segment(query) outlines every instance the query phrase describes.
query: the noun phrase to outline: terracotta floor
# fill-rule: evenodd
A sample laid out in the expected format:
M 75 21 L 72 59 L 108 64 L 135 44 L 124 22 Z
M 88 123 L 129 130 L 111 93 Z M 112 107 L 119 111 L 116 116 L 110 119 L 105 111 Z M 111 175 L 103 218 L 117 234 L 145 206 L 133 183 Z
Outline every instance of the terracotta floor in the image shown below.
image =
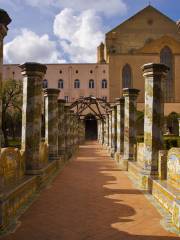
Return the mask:
M 44 190 L 40 196 L 28 210 L 20 219 L 21 224 L 14 233 L 2 239 L 21 240 L 100 240 L 175 240 L 179 238 L 163 229 L 160 224 L 161 217 L 156 210 L 140 191 L 135 189 L 128 178 L 123 172 L 118 170 L 113 160 L 108 157 L 107 151 L 102 149 L 100 145 L 95 142 L 89 142 L 82 146 L 74 160 L 69 163 L 57 177 L 50 187 Z

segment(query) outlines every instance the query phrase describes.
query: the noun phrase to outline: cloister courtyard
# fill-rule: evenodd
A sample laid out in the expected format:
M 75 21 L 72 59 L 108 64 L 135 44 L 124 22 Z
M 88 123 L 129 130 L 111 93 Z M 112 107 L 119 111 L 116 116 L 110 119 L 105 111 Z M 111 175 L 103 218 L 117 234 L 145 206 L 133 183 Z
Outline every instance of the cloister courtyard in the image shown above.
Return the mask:
M 174 240 L 179 239 L 180 233 L 180 87 L 179 79 L 180 53 L 180 21 L 176 22 L 152 6 L 149 5 L 107 33 L 104 41 L 97 48 L 97 63 L 61 63 L 45 64 L 38 61 L 30 61 L 31 53 L 24 63 L 14 64 L 2 64 L 8 47 L 4 43 L 4 39 L 8 34 L 8 28 L 12 20 L 8 13 L 0 8 L 0 154 L 0 238 L 4 240 L 89 240 L 136 240 Z

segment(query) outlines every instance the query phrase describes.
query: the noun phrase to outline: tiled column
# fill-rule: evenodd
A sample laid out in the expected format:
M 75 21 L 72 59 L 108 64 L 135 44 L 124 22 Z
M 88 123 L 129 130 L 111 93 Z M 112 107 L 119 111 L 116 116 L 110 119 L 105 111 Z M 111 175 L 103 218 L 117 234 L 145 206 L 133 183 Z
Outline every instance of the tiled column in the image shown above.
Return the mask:
M 41 126 L 42 104 L 42 80 L 46 71 L 47 67 L 44 65 L 36 63 L 27 63 L 20 65 L 22 76 L 23 74 L 23 96 L 22 119 L 22 142 L 21 147 L 25 152 L 26 170 L 37 170 L 43 167 L 40 162 L 39 153 L 41 138 Z
M 98 134 L 98 140 L 100 143 L 101 135 L 101 129 L 100 124 L 101 124 L 99 119 L 97 120 Z
M 102 145 L 106 144 L 105 143 L 106 133 L 106 125 L 105 118 L 102 118 Z
M 60 156 L 64 156 L 65 152 L 65 132 L 64 125 L 65 127 L 64 120 L 64 110 L 65 100 L 63 99 L 59 99 L 58 102 L 58 117 L 59 121 L 58 126 L 58 153 Z
M 50 88 L 48 89 L 44 89 L 45 105 L 45 140 L 47 143 L 49 147 L 49 156 L 50 160 L 57 159 L 58 157 L 58 100 L 59 92 L 61 92 L 57 89 Z
M 113 157 L 115 153 L 117 148 L 117 109 L 115 104 L 112 108 L 112 143 L 111 154 Z
M 106 123 L 106 139 L 105 146 L 108 147 L 109 145 L 109 116 L 107 113 L 106 117 L 106 121 L 105 119 Z
M 71 155 L 71 141 L 70 137 L 71 133 L 71 127 L 70 123 L 71 125 L 70 116 L 70 111 L 69 106 L 65 106 L 65 120 L 64 118 L 65 126 L 65 138 L 66 154 L 66 159 L 69 159 Z
M 75 125 L 74 116 L 74 111 L 72 110 L 70 110 L 70 140 L 71 144 L 70 142 L 71 150 L 71 152 L 72 154 L 75 149 L 74 138 L 74 123 Z
M 84 142 L 85 138 L 85 125 L 83 120 L 81 119 L 79 119 L 78 124 L 78 143 L 81 144 Z
M 111 111 L 108 112 L 108 117 L 109 125 L 108 123 L 109 131 L 109 140 L 108 143 L 109 141 L 108 147 L 109 151 L 111 149 L 112 139 L 112 124 Z
M 142 183 L 142 187 L 149 188 L 149 177 L 155 178 L 158 174 L 158 158 L 159 150 L 162 150 L 163 146 L 163 124 L 164 110 L 163 95 L 162 82 L 165 78 L 168 70 L 168 67 L 162 64 L 155 64 L 151 63 L 149 64 L 145 64 L 142 69 L 143 69 L 143 75 L 145 79 L 145 105 L 144 128 L 144 159 L 145 163 L 144 165 Z
M 78 135 L 79 121 L 78 116 L 75 114 L 74 118 L 75 116 L 75 124 L 74 128 L 75 132 L 75 144 L 77 148 L 78 146 Z
M 101 144 L 105 143 L 104 142 L 104 121 L 102 118 L 100 121 L 100 126 L 101 130 L 100 139 Z
M 127 88 L 123 89 L 123 94 L 125 101 L 125 107 L 124 126 L 124 152 L 122 160 L 120 162 L 120 166 L 123 170 L 127 170 L 128 168 L 128 161 L 133 161 L 134 159 L 134 144 L 136 144 L 136 107 L 137 103 L 136 102 L 139 91 L 138 89 L 130 89 Z
M 180 135 L 180 118 L 178 118 L 179 128 L 179 137 Z
M 7 35 L 8 27 L 7 27 L 11 20 L 8 14 L 4 10 L 0 9 L 0 148 L 1 150 L 2 134 L 2 101 L 1 97 L 2 85 L 2 76 L 3 60 L 3 41 L 5 36 Z
M 117 150 L 115 156 L 116 161 L 120 162 L 119 161 L 119 159 L 123 156 L 124 150 L 124 105 L 125 101 L 123 97 L 118 99 L 117 100 Z

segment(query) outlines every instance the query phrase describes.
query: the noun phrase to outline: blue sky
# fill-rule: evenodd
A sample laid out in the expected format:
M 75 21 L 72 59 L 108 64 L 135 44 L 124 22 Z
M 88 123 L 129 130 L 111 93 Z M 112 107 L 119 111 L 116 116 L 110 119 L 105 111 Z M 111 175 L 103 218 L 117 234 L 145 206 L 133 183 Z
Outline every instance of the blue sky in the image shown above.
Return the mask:
M 0 7 L 6 10 L 12 19 L 12 22 L 9 26 L 9 30 L 8 35 L 5 40 L 5 51 L 4 49 L 5 62 L 12 63 L 20 63 L 26 61 L 36 61 L 48 63 L 61 62 L 96 62 L 96 47 L 104 38 L 104 33 L 108 31 L 149 4 L 149 0 L 62 0 L 0 0 Z M 171 18 L 176 21 L 180 18 L 180 0 L 151 0 L 151 5 L 157 8 Z

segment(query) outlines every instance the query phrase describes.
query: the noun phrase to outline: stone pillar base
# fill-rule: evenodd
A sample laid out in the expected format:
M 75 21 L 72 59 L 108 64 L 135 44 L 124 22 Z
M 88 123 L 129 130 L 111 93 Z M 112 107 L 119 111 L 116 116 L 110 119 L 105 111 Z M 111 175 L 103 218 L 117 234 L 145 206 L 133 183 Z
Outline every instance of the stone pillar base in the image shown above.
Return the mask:
M 111 157 L 114 158 L 116 151 L 114 148 L 111 148 L 110 153 L 111 153 Z
M 104 149 L 108 149 L 108 145 L 107 144 L 103 144 L 103 147 Z
M 111 147 L 109 146 L 107 147 L 108 153 L 111 153 Z
M 147 174 L 143 172 L 140 172 L 139 175 L 139 182 L 140 188 L 142 188 L 144 190 L 150 191 L 151 193 L 152 189 L 153 180 L 158 179 L 158 174 L 155 174 L 151 176 L 150 174 Z
M 120 152 L 115 152 L 114 157 L 114 158 L 117 163 L 119 163 L 121 156 Z
M 120 157 L 119 160 L 119 168 L 124 171 L 127 171 L 128 169 L 128 160 L 123 158 L 124 157 Z

